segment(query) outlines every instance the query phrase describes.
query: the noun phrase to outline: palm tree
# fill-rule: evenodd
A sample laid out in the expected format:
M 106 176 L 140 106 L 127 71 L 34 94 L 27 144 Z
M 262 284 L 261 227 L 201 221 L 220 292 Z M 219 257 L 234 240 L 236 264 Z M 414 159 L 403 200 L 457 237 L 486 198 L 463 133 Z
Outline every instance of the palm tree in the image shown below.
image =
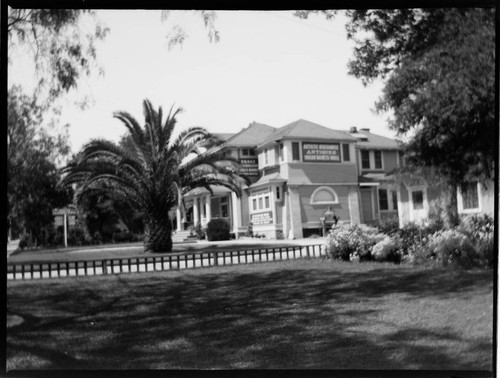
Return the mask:
M 174 111 L 172 107 L 164 123 L 162 120 L 163 114 L 161 106 L 156 112 L 149 100 L 143 102 L 145 123 L 142 127 L 128 112 L 116 112 L 113 116 L 122 121 L 128 130 L 131 143 L 125 148 L 106 140 L 93 140 L 86 145 L 73 161 L 63 169 L 63 185 L 80 184 L 76 199 L 78 203 L 87 192 L 97 188 L 110 192 L 129 201 L 140 209 L 144 215 L 144 243 L 146 251 L 157 252 L 170 252 L 172 248 L 172 225 L 168 213 L 174 206 L 182 206 L 182 195 L 195 187 L 204 187 L 211 192 L 210 185 L 223 185 L 241 195 L 241 186 L 246 180 L 237 174 L 237 163 L 234 159 L 209 151 L 222 142 L 200 127 L 192 127 L 182 132 L 173 140 L 172 135 L 181 108 Z

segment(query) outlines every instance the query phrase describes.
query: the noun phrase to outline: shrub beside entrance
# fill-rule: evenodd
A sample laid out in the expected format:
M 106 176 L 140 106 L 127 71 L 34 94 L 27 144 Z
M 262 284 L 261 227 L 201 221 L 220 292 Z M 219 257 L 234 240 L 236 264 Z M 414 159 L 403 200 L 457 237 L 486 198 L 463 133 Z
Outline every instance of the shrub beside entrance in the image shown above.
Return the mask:
M 206 232 L 207 237 L 208 241 L 229 240 L 230 238 L 230 226 L 225 220 L 221 219 L 211 219 L 207 225 Z

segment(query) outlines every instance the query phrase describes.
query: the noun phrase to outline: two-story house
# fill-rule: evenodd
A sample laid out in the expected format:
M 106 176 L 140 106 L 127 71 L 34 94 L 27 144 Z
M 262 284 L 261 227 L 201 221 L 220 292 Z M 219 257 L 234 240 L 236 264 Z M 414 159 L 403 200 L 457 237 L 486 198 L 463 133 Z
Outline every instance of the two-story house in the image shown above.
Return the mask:
M 263 234 L 270 238 L 298 238 L 320 232 L 323 219 L 329 227 L 333 222 L 332 214 L 336 215 L 341 223 L 353 224 L 364 223 L 373 223 L 386 218 L 399 218 L 400 225 L 425 220 L 433 199 L 439 198 L 442 194 L 442 188 L 415 177 L 411 182 L 398 181 L 389 173 L 397 171 L 402 162 L 401 146 L 395 140 L 371 133 L 369 129 L 334 130 L 302 119 L 278 128 L 254 122 L 236 134 L 224 134 L 225 143 L 218 149 L 240 162 L 240 173 L 249 179 L 250 184 L 244 187 L 242 196 L 238 197 L 227 188 L 214 186 L 211 193 L 205 189 L 194 189 L 183 197 L 189 211 L 185 214 L 177 208 L 177 230 L 183 230 L 187 224 L 195 225 L 199 223 L 204 227 L 211 218 L 223 218 L 229 223 L 235 236 L 245 233 L 251 224 L 254 233 Z M 472 183 L 466 191 L 457 193 L 460 213 L 481 212 L 491 212 L 493 208 L 493 187 L 485 187 L 481 184 Z
M 357 139 L 356 148 L 356 156 L 361 207 L 361 219 L 362 223 L 372 223 L 387 218 L 398 217 L 398 185 L 389 177 L 387 177 L 387 173 L 393 171 L 400 166 L 402 158 L 401 153 L 401 147 L 398 142 L 392 139 L 371 133 L 369 129 L 363 128 L 358 130 L 355 126 L 349 130 L 349 135 Z
M 263 140 L 257 147 L 258 160 L 261 173 L 260 179 L 251 185 L 249 195 L 250 218 L 255 232 L 271 237 L 299 238 L 308 233 L 317 233 L 321 226 L 321 219 L 328 210 L 334 212 L 344 223 L 359 223 L 359 204 L 357 190 L 358 186 L 355 153 L 355 138 L 344 133 L 301 119 L 280 128 Z

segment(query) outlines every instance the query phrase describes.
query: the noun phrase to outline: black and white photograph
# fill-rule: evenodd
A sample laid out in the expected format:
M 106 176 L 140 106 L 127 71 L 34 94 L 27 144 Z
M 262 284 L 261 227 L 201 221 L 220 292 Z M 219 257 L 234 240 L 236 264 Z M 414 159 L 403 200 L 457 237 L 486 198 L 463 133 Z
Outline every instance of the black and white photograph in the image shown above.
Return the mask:
M 6 373 L 23 375 L 57 370 L 72 374 L 95 371 L 180 372 L 232 371 L 235 376 L 252 371 L 297 371 L 306 375 L 316 370 L 354 374 L 441 372 L 444 376 L 493 377 L 496 365 L 496 293 L 498 238 L 495 223 L 498 210 L 498 106 L 496 68 L 496 4 L 398 8 L 286 9 L 162 9 L 136 3 L 134 9 L 83 1 L 24 4 L 13 0 L 2 4 L 6 83 L 7 154 L 6 243 Z

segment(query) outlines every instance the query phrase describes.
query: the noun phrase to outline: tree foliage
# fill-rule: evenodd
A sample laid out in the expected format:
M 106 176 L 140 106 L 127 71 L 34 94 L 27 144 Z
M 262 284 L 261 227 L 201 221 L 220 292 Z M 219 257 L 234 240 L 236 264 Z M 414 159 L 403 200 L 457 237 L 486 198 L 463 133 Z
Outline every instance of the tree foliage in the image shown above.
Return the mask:
M 8 93 L 8 147 L 7 156 L 8 178 L 7 192 L 8 196 L 8 223 L 15 236 L 26 230 L 32 237 L 35 244 L 44 242 L 53 224 L 52 208 L 62 207 L 71 202 L 72 195 L 71 190 L 61 190 L 57 185 L 60 178 L 56 163 L 59 157 L 66 155 L 69 151 L 66 138 L 61 135 L 54 137 L 47 133 L 42 126 L 43 120 L 43 109 L 36 105 L 34 99 L 22 94 L 20 87 L 12 87 Z
M 208 37 L 210 42 L 217 43 L 220 39 L 220 35 L 218 31 L 215 26 L 215 22 L 218 14 L 214 11 L 202 10 L 204 11 L 192 11 L 201 17 L 203 21 L 205 27 L 208 31 Z M 182 45 L 189 36 L 188 32 L 186 31 L 186 27 L 179 23 L 175 23 L 171 29 L 168 33 L 166 37 L 169 50 L 176 46 Z M 171 15 L 172 11 L 168 10 L 163 10 L 161 13 L 161 18 L 162 22 L 167 22 Z
M 97 22 L 93 11 L 72 9 L 16 9 L 8 7 L 7 26 L 9 49 L 9 63 L 16 64 L 17 60 L 29 58 L 33 60 L 38 78 L 37 89 L 37 97 L 46 96 L 49 102 L 77 86 L 81 77 L 90 75 L 92 69 L 99 69 L 96 63 L 96 56 L 95 41 L 104 39 L 109 30 Z M 94 19 L 92 26 L 80 24 L 85 15 Z
M 354 55 L 348 64 L 350 74 L 362 80 L 365 86 L 377 78 L 385 79 L 383 93 L 376 105 L 378 112 L 393 111 L 389 126 L 400 135 L 408 139 L 405 149 L 406 161 L 415 166 L 433 168 L 448 186 L 447 195 L 450 224 L 457 222 L 456 187 L 465 185 L 469 181 L 479 180 L 485 182 L 493 178 L 497 145 L 495 115 L 495 10 L 486 8 L 350 10 L 345 12 L 350 20 L 346 26 L 348 38 L 355 42 Z M 307 17 L 308 11 L 297 16 Z
M 171 108 L 165 120 L 163 120 L 163 111 L 161 107 L 156 111 L 148 100 L 144 100 L 144 127 L 127 112 L 118 112 L 113 115 L 126 126 L 132 143 L 125 148 L 105 140 L 93 140 L 86 145 L 73 162 L 65 167 L 63 184 L 67 185 L 75 183 L 81 184 L 77 194 L 78 202 L 90 191 L 97 189 L 129 202 L 135 207 L 142 210 L 145 230 L 144 242 L 146 251 L 167 252 L 172 250 L 171 230 L 172 226 L 168 214 L 173 207 L 180 206 L 183 194 L 196 187 L 205 187 L 211 192 L 211 185 L 222 185 L 240 194 L 243 180 L 236 172 L 236 161 L 215 153 L 206 153 L 204 149 L 216 146 L 220 142 L 201 127 L 193 127 L 179 133 L 177 137 L 173 139 L 173 133 L 180 110 Z
M 382 111 L 391 109 L 395 113 L 389 126 L 401 135 L 412 134 L 407 147 L 407 158 L 412 163 L 435 168 L 451 183 L 461 185 L 470 180 L 477 179 L 486 180 L 492 178 L 494 170 L 494 158 L 496 150 L 494 108 L 495 100 L 495 14 L 493 9 L 465 9 L 422 9 L 364 10 L 348 11 L 351 21 L 347 26 L 348 36 L 356 41 L 354 58 L 349 64 L 350 73 L 367 83 L 377 77 L 387 77 L 382 96 L 377 104 L 377 108 Z M 357 35 L 368 32 L 368 36 L 358 40 Z

